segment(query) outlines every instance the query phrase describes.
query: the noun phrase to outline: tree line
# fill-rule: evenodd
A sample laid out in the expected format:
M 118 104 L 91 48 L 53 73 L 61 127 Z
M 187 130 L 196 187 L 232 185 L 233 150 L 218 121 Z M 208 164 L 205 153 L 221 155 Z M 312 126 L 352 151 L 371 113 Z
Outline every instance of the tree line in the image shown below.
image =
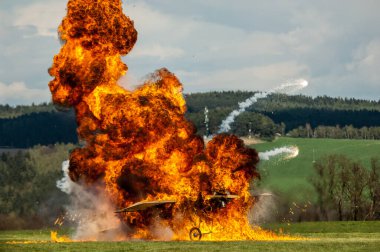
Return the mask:
M 68 202 L 68 197 L 56 187 L 56 181 L 62 177 L 61 165 L 63 161 L 68 159 L 69 151 L 74 148 L 74 145 L 55 144 L 47 146 L 36 146 L 33 148 L 25 151 L 9 152 L 0 153 L 0 229 L 39 228 L 52 225 L 57 217 L 64 209 L 64 204 Z
M 352 98 L 348 98 L 321 96 L 314 97 L 302 95 L 291 95 L 277 93 L 273 94 L 269 94 L 266 98 L 260 99 L 251 107 L 260 112 L 264 111 L 269 112 L 281 111 L 291 109 L 300 109 L 300 108 L 337 110 L 354 111 L 362 111 L 366 110 L 371 111 L 380 111 L 380 101 L 358 99 Z M 238 103 L 243 101 L 257 93 L 258 92 L 238 91 L 224 91 L 220 92 L 216 92 L 198 93 L 186 94 L 185 98 L 187 102 L 188 109 L 190 113 L 202 111 L 206 105 L 209 109 L 219 108 L 227 108 L 234 109 L 238 108 Z
M 269 94 L 266 98 L 258 100 L 252 107 L 258 112 L 272 112 L 300 108 L 337 110 L 354 111 L 380 111 L 380 101 L 336 97 L 320 96 L 314 97 L 302 95 L 289 95 L 275 93 L 277 94 Z M 212 109 L 223 108 L 231 111 L 238 108 L 238 103 L 243 101 L 257 93 L 252 91 L 212 91 L 214 92 L 194 93 L 183 94 L 187 103 L 188 113 L 192 113 L 203 112 L 205 107 Z M 40 104 L 23 105 L 11 106 L 6 104 L 0 105 L 0 118 L 13 118 L 24 115 L 34 113 L 58 111 L 52 103 L 42 103 Z
M 378 156 L 371 158 L 368 168 L 360 162 L 345 155 L 337 154 L 333 154 L 322 157 L 312 163 L 313 174 L 308 180 L 316 194 L 310 193 L 309 199 L 294 200 L 294 193 L 299 193 L 298 191 L 294 192 L 273 191 L 273 196 L 269 198 L 264 198 L 266 209 L 267 219 L 262 220 L 271 222 L 276 221 L 285 223 L 307 221 L 357 221 L 380 220 L 380 159 Z M 255 187 L 258 192 L 267 190 L 260 185 L 261 181 L 256 181 Z M 258 202 L 260 204 L 260 198 Z
M 285 127 L 281 124 L 275 124 L 272 119 L 260 113 L 254 112 L 250 112 L 246 111 L 239 115 L 231 125 L 231 129 L 229 133 L 234 134 L 238 136 L 248 136 L 250 131 L 252 135 L 262 138 L 272 139 L 276 133 L 283 132 L 282 127 Z M 192 113 L 187 113 L 186 115 L 187 119 L 195 125 L 197 129 L 197 134 L 202 135 L 210 135 L 217 134 L 220 128 L 219 127 L 221 123 L 228 115 L 232 111 L 225 109 L 210 109 L 208 114 L 209 120 L 209 132 L 206 132 L 206 127 L 204 122 L 205 118 L 204 112 Z
M 7 104 L 3 105 L 0 104 L 0 119 L 13 118 L 34 113 L 46 112 L 50 112 L 57 111 L 52 103 L 42 103 L 37 105 L 33 103 L 34 104 L 28 105 L 18 105 L 13 107 Z
M 0 146 L 4 147 L 19 148 L 28 148 L 38 144 L 45 145 L 53 144 L 58 142 L 65 143 L 78 143 L 76 132 L 76 123 L 74 113 L 70 111 L 68 112 L 45 112 L 28 114 L 11 119 L 0 119 Z
M 369 100 L 350 98 L 335 97 L 321 96 L 314 97 L 302 95 L 290 95 L 278 93 L 268 95 L 265 99 L 260 99 L 254 106 L 257 111 L 279 111 L 291 109 L 298 109 L 305 108 L 321 110 L 325 109 L 330 110 L 358 111 L 362 111 L 366 110 L 371 111 L 380 111 L 380 100 Z
M 287 132 L 300 126 L 304 126 L 307 122 L 314 128 L 321 125 L 328 126 L 334 126 L 339 125 L 343 126 L 350 125 L 357 128 L 367 127 L 380 126 L 380 111 L 370 110 L 336 110 L 332 108 L 330 109 L 301 108 L 300 108 L 293 109 L 289 109 L 277 111 L 266 111 L 260 112 L 263 114 L 271 118 L 276 124 L 283 123 L 286 125 Z M 254 106 L 249 110 L 255 111 Z
M 380 218 L 380 161 L 378 157 L 371 159 L 371 164 L 369 168 L 364 167 L 361 163 L 355 161 L 344 155 L 330 155 L 316 161 L 314 165 L 315 176 L 310 180 L 317 193 L 318 198 L 317 203 L 322 220 L 374 220 Z
M 308 138 L 322 138 L 345 139 L 360 139 L 369 140 L 380 139 L 380 127 L 368 127 L 356 128 L 352 125 L 341 127 L 339 125 L 333 126 L 318 126 L 314 128 L 308 123 L 304 126 L 300 126 L 297 128 L 290 131 L 287 135 L 291 137 Z
M 313 98 L 302 95 L 289 96 L 284 94 L 270 94 L 265 99 L 260 99 L 245 112 L 239 115 L 231 126 L 231 132 L 239 136 L 246 136 L 250 133 L 259 137 L 270 139 L 277 134 L 287 134 L 297 137 L 305 136 L 305 125 L 309 124 L 314 130 L 312 135 L 316 137 L 327 137 L 340 138 L 345 136 L 349 138 L 380 139 L 377 127 L 380 127 L 380 101 L 373 101 L 343 98 L 334 98 L 323 96 Z M 37 105 L 12 107 L 8 105 L 0 105 L 0 146 L 7 146 L 21 148 L 25 148 L 40 144 L 52 144 L 56 142 L 77 142 L 75 117 L 73 111 L 64 112 L 56 108 L 50 103 Z M 257 92 L 231 91 L 219 92 L 195 93 L 184 95 L 187 103 L 187 109 L 186 118 L 194 124 L 199 135 L 216 134 L 222 121 L 234 110 L 238 108 L 239 103 L 252 96 Z M 347 128 L 351 133 L 351 127 L 355 128 L 355 133 L 351 135 L 342 135 L 339 130 L 332 129 L 341 124 L 340 129 Z M 208 109 L 209 125 L 209 132 L 206 132 L 205 117 L 204 111 L 206 106 Z M 310 130 L 306 135 L 310 137 Z

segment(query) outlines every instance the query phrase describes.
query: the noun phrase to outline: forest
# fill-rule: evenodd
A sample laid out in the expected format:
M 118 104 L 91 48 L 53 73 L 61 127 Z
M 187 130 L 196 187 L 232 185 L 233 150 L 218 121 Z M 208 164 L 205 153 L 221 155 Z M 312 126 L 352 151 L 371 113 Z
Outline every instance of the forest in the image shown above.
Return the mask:
M 374 101 L 349 98 L 333 98 L 325 96 L 313 97 L 301 95 L 269 94 L 266 98 L 260 99 L 237 117 L 231 127 L 231 132 L 242 137 L 251 134 L 264 139 L 272 139 L 277 135 L 286 135 L 294 137 L 345 138 L 380 139 L 380 101 Z M 43 103 L 39 105 L 19 106 L 0 105 L 0 146 L 15 148 L 27 148 L 39 144 L 45 145 L 59 142 L 64 143 L 77 143 L 75 115 L 73 111 L 56 107 L 52 104 Z M 227 91 L 223 92 L 192 93 L 184 95 L 187 105 L 186 118 L 195 125 L 200 135 L 207 135 L 216 134 L 222 121 L 234 110 L 239 108 L 238 104 L 253 96 L 256 92 L 238 91 Z M 209 125 L 209 132 L 206 132 L 205 117 L 205 110 L 206 106 L 208 110 Z
M 316 161 L 313 166 L 315 173 L 311 180 L 318 197 L 316 206 L 318 206 L 320 214 L 320 218 L 326 220 L 355 220 L 374 220 L 380 218 L 380 163 L 378 158 L 372 158 L 370 168 L 366 168 L 359 162 L 357 162 L 344 155 L 339 155 L 333 154 L 324 157 Z
M 46 225 L 51 225 L 57 217 L 57 214 L 64 210 L 64 204 L 68 204 L 68 197 L 56 187 L 56 181 L 62 177 L 62 171 L 58 168 L 62 166 L 62 161 L 68 159 L 69 153 L 75 146 L 71 144 L 54 144 L 56 145 L 42 146 L 38 145 L 33 148 L 26 150 L 0 153 L 0 230 L 5 229 L 32 228 L 40 227 Z
M 28 148 L 37 145 L 46 145 L 58 143 L 77 143 L 76 126 L 75 117 L 72 111 L 63 112 L 59 111 L 54 111 L 50 112 L 41 112 L 39 113 L 35 112 L 14 118 L 0 119 L 0 147 L 17 148 Z
M 30 228 L 46 226 L 54 222 L 57 212 L 63 211 L 63 205 L 68 202 L 68 197 L 55 186 L 55 181 L 62 177 L 62 171 L 56 168 L 61 166 L 62 160 L 66 160 L 69 154 L 78 144 L 74 111 L 57 107 L 47 103 L 38 105 L 12 107 L 8 105 L 0 105 L 0 202 L 2 206 L 0 210 L 0 229 L 13 228 Z M 232 125 L 231 132 L 241 136 L 247 135 L 249 131 L 258 137 L 271 140 L 277 135 L 287 135 L 291 137 L 312 138 L 380 139 L 380 102 L 374 101 L 321 97 L 313 98 L 301 95 L 293 96 L 278 94 L 272 94 L 252 105 L 249 109 L 238 116 Z M 370 168 L 366 168 L 347 158 L 331 156 L 326 159 L 320 159 L 314 164 L 315 174 L 312 181 L 319 198 L 314 212 L 321 212 L 320 216 L 310 215 L 307 220 L 324 219 L 343 219 L 347 220 L 368 219 L 376 219 L 379 191 L 378 179 L 380 165 L 377 159 L 372 161 Z M 239 103 L 252 96 L 255 92 L 217 92 L 185 94 L 188 110 L 185 116 L 194 123 L 201 135 L 207 134 L 204 121 L 205 117 L 204 112 L 206 106 L 208 110 L 210 134 L 215 134 L 221 122 L 229 113 L 238 108 Z M 349 191 L 339 178 L 344 175 L 351 177 L 357 191 Z M 282 206 L 279 217 L 286 216 L 289 208 Z M 335 181 L 329 181 L 325 174 L 334 174 Z M 359 173 L 361 180 L 353 180 Z M 340 191 L 341 198 L 334 197 Z M 326 188 L 326 184 L 332 185 L 330 189 Z M 339 209 L 338 213 L 331 209 Z

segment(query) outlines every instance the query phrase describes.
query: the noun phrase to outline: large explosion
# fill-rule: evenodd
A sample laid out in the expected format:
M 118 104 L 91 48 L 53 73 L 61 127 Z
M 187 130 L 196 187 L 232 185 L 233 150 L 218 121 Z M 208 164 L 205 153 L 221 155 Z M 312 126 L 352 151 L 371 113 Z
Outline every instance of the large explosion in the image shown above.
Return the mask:
M 165 69 L 158 70 L 135 91 L 128 91 L 117 84 L 118 79 L 127 72 L 127 67 L 120 58 L 130 52 L 137 40 L 137 33 L 131 20 L 122 13 L 122 4 L 120 0 L 68 0 L 67 15 L 58 29 L 63 45 L 59 54 L 54 57 L 54 62 L 49 72 L 54 78 L 49 84 L 54 103 L 60 106 L 75 108 L 79 137 L 84 146 L 73 151 L 70 156 L 69 174 L 72 181 L 84 184 L 87 188 L 95 188 L 99 192 L 105 193 L 117 210 L 141 202 L 157 201 L 170 203 L 159 207 L 119 214 L 120 220 L 128 227 L 125 231 L 128 238 L 156 239 L 151 227 L 158 224 L 162 227 L 170 228 L 173 232 L 172 239 L 189 240 L 189 230 L 196 227 L 203 231 L 211 230 L 213 234 L 203 238 L 215 240 L 272 239 L 275 235 L 257 228 L 251 229 L 248 218 L 248 213 L 254 202 L 249 193 L 250 181 L 258 176 L 256 168 L 259 159 L 256 151 L 246 147 L 236 136 L 224 134 L 218 135 L 205 146 L 202 138 L 196 135 L 194 126 L 184 118 L 186 107 L 182 92 L 182 86 L 176 76 Z M 222 197 L 222 201 L 210 199 L 219 199 L 214 195 Z

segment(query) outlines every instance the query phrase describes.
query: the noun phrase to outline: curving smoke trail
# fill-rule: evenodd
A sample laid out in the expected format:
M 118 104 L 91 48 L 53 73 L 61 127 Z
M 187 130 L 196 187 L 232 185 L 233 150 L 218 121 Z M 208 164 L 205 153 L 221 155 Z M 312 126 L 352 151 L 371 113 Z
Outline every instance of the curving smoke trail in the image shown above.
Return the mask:
M 282 158 L 285 159 L 291 159 L 297 157 L 299 153 L 299 148 L 296 146 L 287 146 L 283 147 L 275 148 L 275 149 L 264 152 L 260 152 L 259 154 L 260 160 L 268 160 L 273 157 L 275 156 L 282 155 L 286 155 Z
M 286 82 L 275 88 L 271 91 L 268 92 L 270 93 L 283 93 L 288 94 L 296 92 L 308 86 L 308 81 L 304 79 L 296 79 L 298 80 L 290 81 Z
M 249 107 L 253 104 L 257 102 L 258 99 L 267 97 L 268 93 L 264 92 L 262 93 L 257 93 L 253 96 L 240 103 L 239 104 L 239 109 L 233 111 L 227 116 L 225 120 L 223 120 L 219 130 L 218 133 L 224 133 L 228 132 L 231 128 L 230 125 L 234 122 L 235 118 L 243 112 Z
M 231 127 L 230 125 L 234 122 L 235 118 L 245 111 L 248 108 L 252 105 L 257 102 L 258 99 L 265 98 L 270 94 L 273 93 L 293 93 L 304 88 L 308 86 L 308 81 L 304 79 L 299 79 L 297 80 L 291 81 L 284 83 L 281 85 L 268 92 L 257 93 L 253 96 L 240 103 L 239 104 L 239 109 L 233 111 L 227 116 L 225 120 L 223 120 L 221 125 L 220 125 L 218 133 L 225 133 L 229 131 L 230 131 Z

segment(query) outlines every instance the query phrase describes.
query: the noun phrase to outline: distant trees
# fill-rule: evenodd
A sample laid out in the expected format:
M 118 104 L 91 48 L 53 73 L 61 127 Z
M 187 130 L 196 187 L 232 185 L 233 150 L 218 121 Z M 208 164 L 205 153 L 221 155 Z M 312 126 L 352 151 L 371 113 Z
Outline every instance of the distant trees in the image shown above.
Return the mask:
M 230 132 L 239 136 L 247 136 L 250 128 L 251 130 L 251 134 L 258 136 L 262 138 L 271 138 L 277 133 L 281 133 L 282 131 L 281 125 L 277 125 L 268 117 L 258 113 L 252 112 L 243 112 L 240 116 L 236 118 L 235 122 L 231 126 L 232 128 Z
M 321 96 L 313 97 L 302 95 L 289 95 L 277 93 L 268 95 L 266 99 L 260 99 L 255 105 L 255 110 L 260 112 L 265 111 L 269 112 L 274 111 L 281 111 L 301 109 L 310 109 L 322 111 L 324 110 L 345 111 L 380 111 L 380 100 L 376 101 L 372 100 L 365 100 L 352 98 L 348 98 Z
M 46 112 L 50 112 L 57 111 L 52 103 L 42 103 L 38 105 L 33 104 L 31 105 L 18 105 L 14 107 L 7 105 L 1 105 L 0 103 L 0 118 L 15 118 L 20 116 L 29 114 L 34 113 Z
M 25 115 L 12 119 L 0 119 L 0 146 L 5 146 L 15 148 L 28 148 L 38 144 L 47 145 L 59 142 L 64 143 L 74 143 L 78 142 L 76 132 L 76 126 L 75 117 L 73 112 L 42 112 L 40 113 L 34 113 Z
M 318 126 L 313 129 L 308 123 L 304 126 L 300 126 L 288 132 L 288 136 L 292 137 L 311 138 L 311 137 L 318 138 L 323 138 L 346 139 L 363 139 L 365 140 L 380 139 L 380 127 L 369 127 L 355 128 L 351 125 L 340 127 L 339 125 L 333 126 Z
M 308 123 L 311 127 L 315 128 L 322 125 L 326 126 L 347 125 L 351 125 L 356 128 L 380 126 L 380 111 L 370 110 L 337 110 L 333 107 L 320 109 L 310 107 L 300 108 L 292 108 L 270 111 L 261 111 L 254 106 L 248 110 L 259 112 L 269 117 L 277 124 L 284 122 L 287 126 L 288 130 L 294 129 L 300 126 L 304 126 Z
M 21 151 L 14 153 L 0 153 L 0 229 L 4 229 L 11 228 L 15 229 L 20 228 L 31 228 L 51 225 L 57 216 L 63 208 L 63 204 L 67 201 L 67 196 L 56 187 L 56 181 L 62 177 L 62 172 L 61 167 L 62 161 L 68 159 L 69 151 L 75 147 L 72 145 L 61 145 L 42 146 L 38 146 L 27 151 Z
M 253 112 L 244 112 L 239 115 L 231 125 L 231 131 L 229 132 L 241 136 L 247 136 L 249 133 L 249 129 L 251 129 L 252 135 L 255 135 L 266 138 L 271 138 L 277 133 L 281 133 L 286 129 L 284 124 L 276 125 L 270 118 L 259 113 Z M 216 134 L 222 121 L 227 117 L 230 112 L 224 109 L 217 109 L 215 110 L 209 110 L 209 128 L 211 134 Z M 202 111 L 197 113 L 187 114 L 186 116 L 190 121 L 194 123 L 197 128 L 197 133 L 201 135 L 205 135 L 206 131 L 204 123 L 204 114 Z
M 311 131 L 319 126 L 326 127 L 334 127 L 337 125 L 347 125 L 347 137 L 351 138 L 355 138 L 356 131 L 350 131 L 350 124 L 354 128 L 363 131 L 359 134 L 365 139 L 373 139 L 374 127 L 380 126 L 380 100 L 376 101 L 362 100 L 350 98 L 333 98 L 325 96 L 316 97 L 314 98 L 302 95 L 291 96 L 283 94 L 271 94 L 266 98 L 260 99 L 246 110 L 248 112 L 259 113 L 271 119 L 276 126 L 281 129 L 285 129 L 281 124 L 286 125 L 286 131 L 289 131 L 303 127 L 304 132 L 292 132 L 295 134 L 304 137 L 314 137 L 314 131 Z M 203 112 L 205 106 L 209 108 L 210 125 L 211 131 L 215 134 L 222 120 L 232 111 L 238 108 L 238 103 L 254 95 L 255 92 L 230 91 L 226 92 L 216 92 L 187 94 L 185 97 L 187 102 L 188 110 L 187 116 L 197 127 L 201 135 L 203 132 L 203 121 L 204 117 Z M 240 117 L 246 117 L 246 114 L 241 114 L 237 119 L 232 132 L 241 132 L 241 129 L 245 128 L 246 120 L 237 120 Z M 320 136 L 326 137 L 330 137 L 331 133 L 326 131 L 326 128 L 318 128 Z M 373 132 L 368 132 L 370 127 Z M 242 124 L 236 124 L 238 121 Z M 286 133 L 284 132 L 276 132 L 277 133 Z
M 380 162 L 379 158 L 373 158 L 371 161 L 371 168 L 369 172 L 369 178 L 368 189 L 370 202 L 369 219 L 374 219 L 376 218 L 376 214 L 380 214 Z
M 233 110 L 238 109 L 238 104 L 248 98 L 253 96 L 256 92 L 230 91 L 224 92 L 214 92 L 187 94 L 185 97 L 187 104 L 187 112 L 186 117 L 195 124 L 200 135 L 205 135 L 204 116 L 204 109 L 207 105 L 209 112 L 209 127 L 211 135 L 217 133 L 222 122 Z M 250 126 L 253 134 L 268 138 L 272 138 L 277 131 L 282 129 L 280 124 L 276 125 L 269 117 L 256 112 L 244 112 L 237 117 L 235 121 L 231 126 L 231 131 L 229 132 L 241 136 L 247 136 L 249 132 Z
M 371 162 L 371 168 L 369 171 L 358 162 L 354 161 L 343 155 L 329 155 L 317 161 L 314 165 L 315 175 L 311 180 L 318 197 L 317 202 L 322 218 L 326 220 L 365 220 L 379 218 L 380 210 L 380 204 L 379 200 L 380 194 L 380 183 L 379 179 L 380 167 L 379 159 L 373 158 Z
M 378 136 L 376 127 L 380 126 L 380 101 L 375 101 L 341 98 L 334 98 L 323 96 L 314 98 L 301 95 L 290 96 L 283 94 L 271 94 L 266 98 L 260 99 L 246 110 L 249 113 L 259 113 L 271 119 L 278 129 L 285 129 L 282 125 L 286 125 L 285 132 L 273 131 L 276 133 L 284 133 L 292 131 L 290 135 L 300 137 L 347 138 L 380 139 L 380 135 Z M 206 105 L 210 112 L 210 127 L 212 132 L 215 133 L 222 120 L 232 111 L 238 108 L 238 103 L 254 95 L 254 92 L 231 92 L 215 92 L 190 94 L 186 95 L 186 99 L 188 107 L 187 117 L 194 122 L 198 129 L 200 134 L 204 133 L 202 124 L 204 117 L 203 110 Z M 236 120 L 233 132 L 237 134 L 242 134 L 240 129 L 244 129 L 247 122 L 246 120 L 239 120 L 239 117 L 246 117 L 246 114 L 241 114 Z M 335 125 L 346 125 L 344 135 L 339 136 L 341 132 Z M 317 135 L 315 135 L 315 129 L 317 129 Z M 356 131 L 360 128 L 360 134 Z
M 213 92 L 197 93 L 185 94 L 185 96 L 187 107 L 187 112 L 191 114 L 193 113 L 202 112 L 206 106 L 211 110 L 215 110 L 223 108 L 229 110 L 228 114 L 233 110 L 238 108 L 238 103 L 243 101 L 252 96 L 257 92 L 239 91 L 225 91 L 223 92 Z
M 240 136 L 249 135 L 249 126 L 255 135 L 267 138 L 273 138 L 277 132 L 283 136 L 287 133 L 293 137 L 343 138 L 356 139 L 380 139 L 380 101 L 373 101 L 353 99 L 335 98 L 324 96 L 314 98 L 301 95 L 290 96 L 283 94 L 271 94 L 266 98 L 260 99 L 244 112 L 238 116 L 232 126 L 231 132 Z M 56 142 L 76 142 L 76 128 L 74 111 L 62 112 L 51 104 L 45 104 L 13 107 L 7 105 L 0 105 L 0 146 L 23 147 L 30 147 L 36 144 L 52 144 Z M 222 121 L 234 110 L 239 108 L 238 104 L 253 96 L 257 92 L 235 91 L 228 91 L 224 92 L 215 92 L 184 94 L 187 104 L 186 118 L 195 124 L 198 134 L 202 135 L 206 134 L 204 119 L 204 109 L 207 105 L 209 112 L 209 133 L 216 134 Z

